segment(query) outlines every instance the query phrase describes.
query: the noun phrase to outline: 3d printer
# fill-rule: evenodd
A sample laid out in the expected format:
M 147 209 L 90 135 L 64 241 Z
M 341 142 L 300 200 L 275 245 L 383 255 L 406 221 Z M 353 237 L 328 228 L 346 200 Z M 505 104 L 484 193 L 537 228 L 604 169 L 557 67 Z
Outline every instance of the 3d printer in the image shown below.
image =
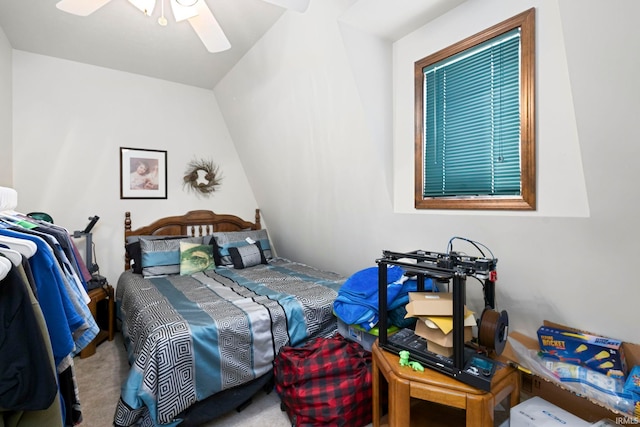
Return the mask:
M 456 252 L 441 253 L 418 250 L 406 253 L 395 252 L 384 250 L 382 258 L 376 260 L 378 267 L 379 293 L 379 347 L 397 354 L 403 350 L 409 351 L 413 360 L 470 385 L 486 391 L 490 390 L 492 377 L 495 372 L 497 362 L 489 356 L 492 351 L 499 355 L 505 347 L 508 331 L 508 317 L 506 311 L 495 312 L 495 283 L 497 279 L 496 258 L 472 257 Z M 453 356 L 448 357 L 428 351 L 425 339 L 417 335 L 410 329 L 402 329 L 391 336 L 387 335 L 387 269 L 389 265 L 401 266 L 408 275 L 417 275 L 418 291 L 424 291 L 424 278 L 431 278 L 439 283 L 452 282 L 453 312 Z M 484 297 L 486 306 L 478 323 L 478 340 L 472 345 L 464 343 L 464 318 L 467 276 L 472 276 L 483 282 Z

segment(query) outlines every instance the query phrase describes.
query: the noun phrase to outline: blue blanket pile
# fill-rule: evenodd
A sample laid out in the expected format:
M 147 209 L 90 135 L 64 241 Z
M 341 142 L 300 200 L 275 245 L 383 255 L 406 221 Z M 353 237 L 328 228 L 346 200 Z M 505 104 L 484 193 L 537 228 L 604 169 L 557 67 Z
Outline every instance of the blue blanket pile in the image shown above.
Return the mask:
M 335 314 L 348 325 L 357 325 L 368 331 L 375 327 L 379 320 L 378 299 L 378 266 L 367 268 L 357 272 L 348 278 L 340 289 L 333 306 Z M 404 271 L 400 266 L 387 266 L 387 308 L 390 313 L 399 308 L 403 309 L 408 302 L 408 292 L 413 292 L 417 290 L 417 281 L 406 277 Z M 432 279 L 425 279 L 425 290 L 432 290 Z

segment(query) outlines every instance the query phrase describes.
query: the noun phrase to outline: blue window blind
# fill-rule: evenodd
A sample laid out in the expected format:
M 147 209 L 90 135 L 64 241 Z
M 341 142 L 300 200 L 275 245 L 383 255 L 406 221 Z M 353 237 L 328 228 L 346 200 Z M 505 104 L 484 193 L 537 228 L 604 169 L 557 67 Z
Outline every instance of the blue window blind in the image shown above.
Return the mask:
M 423 110 L 424 128 L 424 154 L 423 197 L 506 196 L 521 195 L 520 116 L 520 28 L 516 28 L 442 61 L 423 68 L 424 100 Z

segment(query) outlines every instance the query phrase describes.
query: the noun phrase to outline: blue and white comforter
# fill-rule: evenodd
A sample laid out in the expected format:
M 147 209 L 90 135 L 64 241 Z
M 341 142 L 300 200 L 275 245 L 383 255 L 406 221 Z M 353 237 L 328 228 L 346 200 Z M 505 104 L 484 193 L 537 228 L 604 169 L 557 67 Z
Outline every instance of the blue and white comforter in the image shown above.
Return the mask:
M 338 275 L 276 257 L 267 264 L 238 270 L 225 267 L 191 276 L 172 276 L 148 279 L 128 271 L 121 274 L 116 291 L 116 300 L 131 369 L 123 388 L 114 419 L 115 426 L 146 425 L 176 425 L 181 421 L 177 416 L 192 404 L 216 393 L 248 382 L 269 372 L 276 354 L 283 345 L 299 345 L 314 337 L 332 335 L 336 329 L 336 320 L 332 313 L 333 302 L 344 279 Z

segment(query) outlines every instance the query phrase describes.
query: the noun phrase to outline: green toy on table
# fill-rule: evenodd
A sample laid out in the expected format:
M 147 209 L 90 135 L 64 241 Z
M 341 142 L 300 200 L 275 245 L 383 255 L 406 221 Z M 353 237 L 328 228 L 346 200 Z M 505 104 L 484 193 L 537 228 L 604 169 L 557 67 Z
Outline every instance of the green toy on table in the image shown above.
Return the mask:
M 400 366 L 410 366 L 413 370 L 421 372 L 425 371 L 424 370 L 424 368 L 419 362 L 415 361 L 411 361 L 409 360 L 410 356 L 410 352 L 405 350 L 403 350 L 398 353 L 400 357 L 399 362 Z

